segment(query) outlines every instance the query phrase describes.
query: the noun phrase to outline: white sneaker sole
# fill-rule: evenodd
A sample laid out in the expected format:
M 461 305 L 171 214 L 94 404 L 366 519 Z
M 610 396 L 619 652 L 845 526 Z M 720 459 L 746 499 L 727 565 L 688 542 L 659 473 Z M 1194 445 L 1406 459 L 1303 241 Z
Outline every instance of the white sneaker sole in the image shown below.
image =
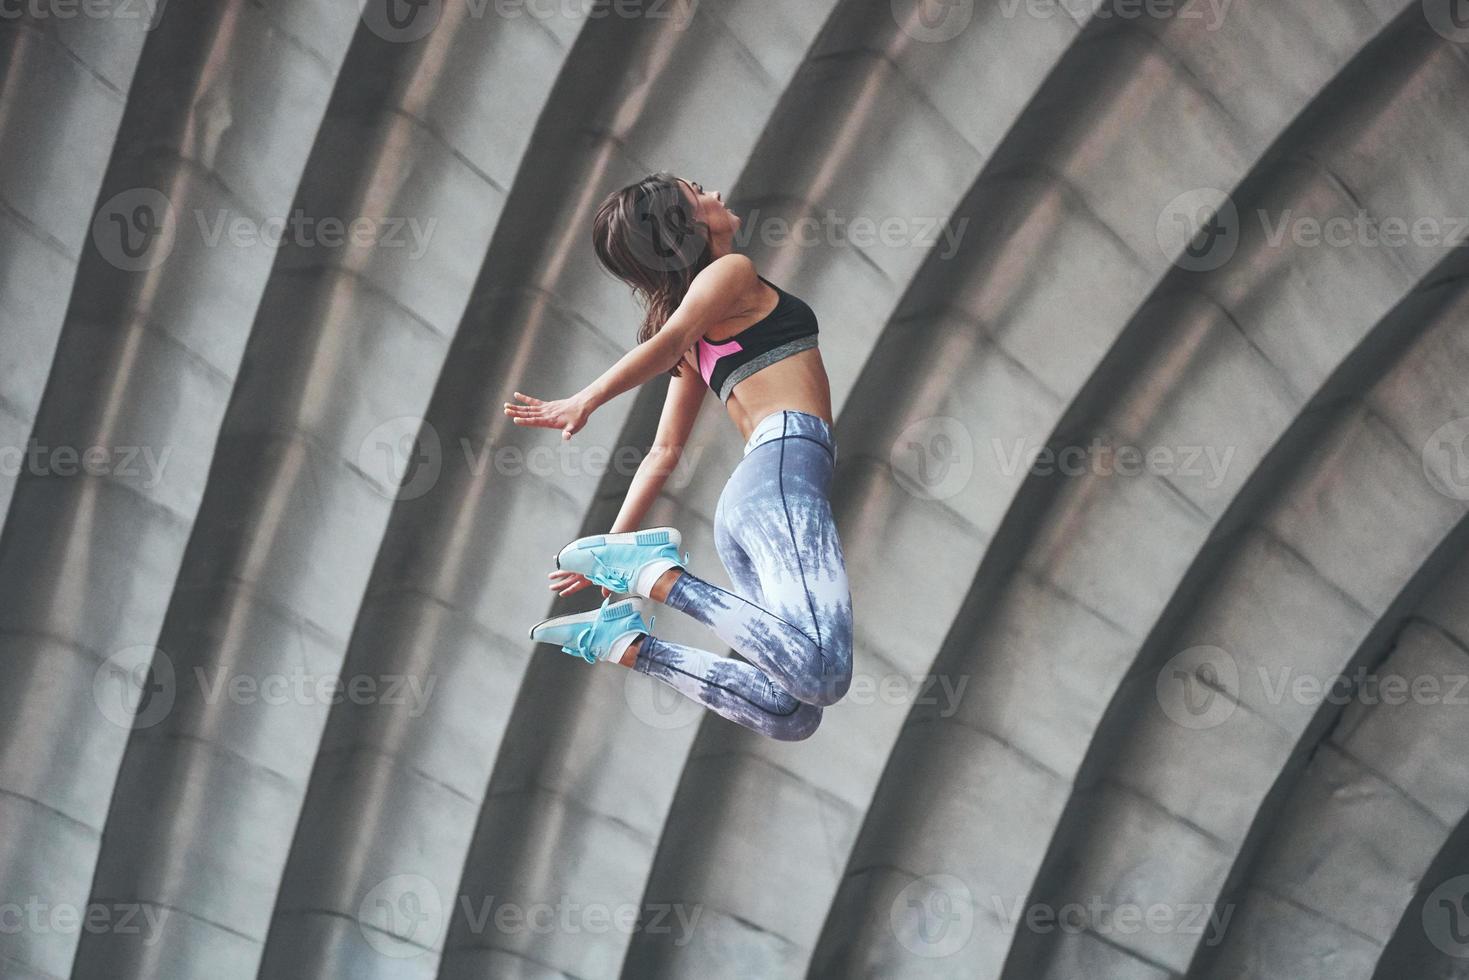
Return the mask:
M 585 612 L 569 614 L 544 620 L 530 628 L 529 636 L 532 641 L 559 644 L 563 641 L 540 637 L 536 634 L 545 627 L 557 627 L 571 625 L 588 625 L 596 621 L 600 613 L 601 606 Z M 608 611 L 620 613 L 630 604 L 647 622 L 649 600 L 636 596 L 631 596 L 608 605 Z

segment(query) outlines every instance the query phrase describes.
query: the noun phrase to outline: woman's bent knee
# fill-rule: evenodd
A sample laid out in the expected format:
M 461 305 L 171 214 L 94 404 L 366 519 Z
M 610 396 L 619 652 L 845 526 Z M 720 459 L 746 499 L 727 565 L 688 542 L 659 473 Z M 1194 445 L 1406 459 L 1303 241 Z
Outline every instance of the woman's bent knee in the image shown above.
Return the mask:
M 797 711 L 784 718 L 779 726 L 774 726 L 766 732 L 772 738 L 782 741 L 799 741 L 807 739 L 812 736 L 820 725 L 823 713 L 821 708 L 811 704 L 803 704 Z
M 824 649 L 813 644 L 812 656 L 808 662 L 811 666 L 809 672 L 798 678 L 792 678 L 786 686 L 789 694 L 807 704 L 822 707 L 833 705 L 847 694 L 852 680 L 852 661 L 849 645 L 841 648 L 829 643 Z

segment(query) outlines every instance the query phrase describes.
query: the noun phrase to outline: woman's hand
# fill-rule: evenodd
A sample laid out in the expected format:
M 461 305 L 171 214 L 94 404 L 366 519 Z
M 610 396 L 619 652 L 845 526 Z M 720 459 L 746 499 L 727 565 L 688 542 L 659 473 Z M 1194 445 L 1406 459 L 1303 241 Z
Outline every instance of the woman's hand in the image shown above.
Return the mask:
M 589 400 L 580 393 L 569 398 L 547 401 L 520 393 L 515 391 L 514 397 L 523 404 L 505 403 L 504 413 L 511 417 L 514 424 L 562 429 L 563 439 L 568 439 L 585 425 L 593 409 Z
M 548 574 L 549 588 L 555 591 L 562 596 L 571 595 L 592 584 L 591 580 L 577 572 L 566 570 L 557 570 Z M 603 586 L 602 591 L 604 597 L 608 597 L 613 593 Z

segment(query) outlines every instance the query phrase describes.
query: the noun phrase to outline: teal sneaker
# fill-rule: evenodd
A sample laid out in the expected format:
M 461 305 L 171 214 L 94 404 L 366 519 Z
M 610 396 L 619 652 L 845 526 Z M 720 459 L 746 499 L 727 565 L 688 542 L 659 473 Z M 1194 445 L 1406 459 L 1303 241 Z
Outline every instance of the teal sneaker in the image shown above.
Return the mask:
M 654 616 L 645 622 L 646 600 L 635 597 L 614 602 L 609 596 L 598 609 L 548 619 L 531 628 L 529 637 L 534 641 L 561 645 L 563 652 L 581 657 L 589 663 L 620 658 L 627 647 L 640 634 L 650 634 Z
M 651 587 L 668 568 L 687 566 L 687 553 L 680 559 L 681 534 L 673 527 L 658 527 L 646 530 L 584 537 L 571 542 L 559 552 L 556 559 L 558 568 L 578 572 L 596 584 L 618 593 L 633 594 L 650 598 Z

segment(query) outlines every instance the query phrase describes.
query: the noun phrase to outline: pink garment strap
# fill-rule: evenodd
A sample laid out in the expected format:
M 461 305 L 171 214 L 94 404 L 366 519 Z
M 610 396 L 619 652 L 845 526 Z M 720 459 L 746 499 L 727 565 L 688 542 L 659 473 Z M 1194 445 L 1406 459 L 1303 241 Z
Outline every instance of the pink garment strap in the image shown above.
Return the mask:
M 698 355 L 700 372 L 707 384 L 712 387 L 711 381 L 712 375 L 718 360 L 735 352 L 743 350 L 742 344 L 735 340 L 731 340 L 721 343 L 712 343 L 701 338 L 698 343 Z

